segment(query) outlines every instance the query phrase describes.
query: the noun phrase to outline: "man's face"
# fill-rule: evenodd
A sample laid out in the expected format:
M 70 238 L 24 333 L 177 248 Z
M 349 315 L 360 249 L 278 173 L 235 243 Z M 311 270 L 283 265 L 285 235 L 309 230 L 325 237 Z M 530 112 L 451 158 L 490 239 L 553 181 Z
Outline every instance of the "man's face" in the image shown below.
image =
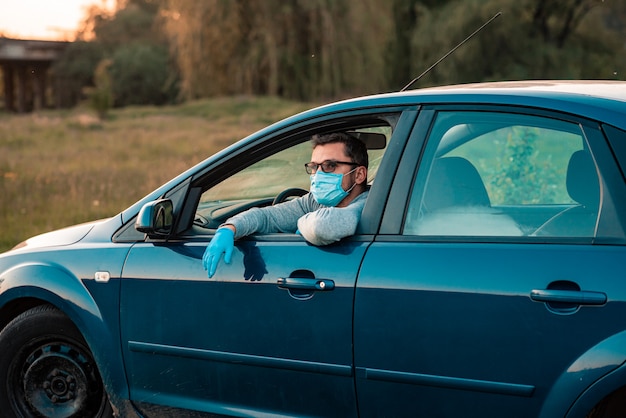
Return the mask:
M 365 184 L 367 180 L 367 171 L 366 167 L 349 164 L 337 164 L 333 173 L 344 175 L 342 181 L 342 188 L 347 191 L 351 190 L 349 195 L 336 206 L 340 207 L 348 205 L 363 189 L 361 185 Z M 336 161 L 352 163 L 353 161 L 349 158 L 345 152 L 345 147 L 343 143 L 327 143 L 329 144 L 319 145 L 314 148 L 312 153 L 311 162 L 318 164 L 328 161 Z M 317 169 L 321 170 L 321 166 Z M 352 186 L 359 185 L 356 187 Z
M 311 162 L 319 164 L 328 160 L 344 162 L 352 162 L 350 158 L 345 153 L 345 148 L 343 143 L 329 143 L 327 144 L 319 145 L 314 148 L 312 153 Z M 333 173 L 340 174 L 346 174 L 354 169 L 356 166 L 347 164 L 338 164 Z M 354 176 L 350 175 L 344 175 L 342 183 L 342 188 L 346 190 L 350 189 L 354 183 Z M 321 170 L 321 167 L 317 169 Z

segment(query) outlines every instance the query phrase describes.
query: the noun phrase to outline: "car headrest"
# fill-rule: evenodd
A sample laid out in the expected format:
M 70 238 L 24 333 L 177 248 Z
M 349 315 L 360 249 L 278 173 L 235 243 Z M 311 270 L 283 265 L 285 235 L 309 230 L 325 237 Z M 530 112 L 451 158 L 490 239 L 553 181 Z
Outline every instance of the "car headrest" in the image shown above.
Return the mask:
M 433 164 L 424 197 L 424 205 L 426 210 L 431 211 L 456 206 L 475 206 L 490 207 L 490 199 L 480 175 L 474 166 L 466 159 L 459 157 L 446 157 L 437 159 Z
M 568 167 L 566 182 L 567 191 L 572 199 L 584 206 L 590 208 L 597 208 L 599 205 L 600 195 L 600 191 L 596 169 L 595 165 L 589 153 L 583 150 L 578 150 L 571 155 Z

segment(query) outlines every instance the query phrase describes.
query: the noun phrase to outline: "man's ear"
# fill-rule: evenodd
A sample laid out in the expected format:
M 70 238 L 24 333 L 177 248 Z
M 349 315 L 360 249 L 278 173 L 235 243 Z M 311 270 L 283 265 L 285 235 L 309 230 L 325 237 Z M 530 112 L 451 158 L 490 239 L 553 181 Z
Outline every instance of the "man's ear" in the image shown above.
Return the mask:
M 356 168 L 355 173 L 356 174 L 355 178 L 355 182 L 358 184 L 366 183 L 367 179 L 367 170 L 364 166 L 360 166 Z

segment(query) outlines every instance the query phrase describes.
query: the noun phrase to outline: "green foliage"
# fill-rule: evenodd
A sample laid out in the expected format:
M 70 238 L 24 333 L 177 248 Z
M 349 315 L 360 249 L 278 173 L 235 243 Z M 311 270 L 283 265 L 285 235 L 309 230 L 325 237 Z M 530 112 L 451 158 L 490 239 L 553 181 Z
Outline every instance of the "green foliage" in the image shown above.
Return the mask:
M 533 127 L 518 126 L 497 130 L 487 134 L 481 138 L 462 145 L 450 154 L 463 157 L 475 164 L 487 188 L 492 205 L 527 205 L 532 204 L 547 205 L 557 203 L 572 202 L 566 187 L 567 168 L 570 155 L 581 148 L 582 136 Z
M 524 79 L 626 78 L 626 56 L 622 40 L 626 34 L 626 2 L 598 0 L 350 0 L 119 0 L 113 15 L 93 6 L 88 21 L 95 37 L 91 42 L 68 49 L 68 57 L 60 62 L 58 73 L 69 102 L 76 102 L 83 86 L 92 84 L 92 75 L 96 65 L 102 58 L 111 58 L 115 61 L 113 80 L 118 104 L 171 102 L 175 96 L 187 99 L 240 94 L 272 95 L 301 100 L 329 100 L 348 96 L 397 90 L 421 73 L 498 12 L 503 12 L 500 17 L 424 76 L 414 87 L 471 82 Z M 141 66 L 130 56 L 132 47 L 149 61 Z M 121 62 L 132 64 L 127 75 Z M 160 55 L 167 49 L 167 60 Z M 139 77 L 138 67 L 145 73 Z
M 481 171 L 488 180 L 486 185 L 493 203 L 506 205 L 529 204 L 539 204 L 543 205 L 555 203 L 572 202 L 571 198 L 564 186 L 567 166 L 568 161 L 562 159 L 578 149 L 577 141 L 566 138 L 561 141 L 551 142 L 541 141 L 542 133 L 535 128 L 525 127 L 517 127 L 508 133 L 502 144 L 501 156 L 495 165 L 487 167 L 481 165 Z M 558 143 L 559 149 L 550 149 Z
M 160 104 L 173 102 L 178 96 L 178 79 L 174 61 L 169 58 L 168 43 L 156 24 L 160 2 L 152 0 L 129 0 L 119 3 L 121 7 L 112 15 L 99 8 L 92 7 L 86 25 L 91 28 L 95 39 L 88 41 L 79 41 L 72 44 L 54 67 L 56 90 L 62 94 L 62 104 L 66 106 L 75 105 L 81 101 L 84 92 L 88 92 L 91 104 L 103 111 L 112 99 L 111 92 L 115 97 L 115 105 L 120 106 L 131 104 Z M 111 85 L 103 89 L 94 81 L 96 67 L 103 59 L 110 60 L 109 74 L 111 79 L 106 81 Z
M 188 98 L 244 93 L 279 95 L 296 98 L 330 98 L 399 89 L 427 68 L 497 12 L 502 11 L 502 16 L 425 76 L 418 86 L 510 79 L 571 78 L 615 78 L 626 65 L 619 42 L 625 32 L 626 12 L 616 14 L 620 6 L 597 0 L 394 0 L 365 0 L 357 2 L 346 0 L 266 0 L 261 2 L 206 0 L 164 0 L 163 22 L 181 73 L 182 94 Z
M 160 105 L 174 102 L 178 96 L 176 71 L 169 54 L 167 41 L 158 29 L 156 22 L 159 10 L 159 2 L 147 0 L 126 0 L 113 16 L 100 16 L 94 25 L 94 33 L 98 41 L 103 47 L 111 61 L 109 72 L 111 79 L 111 87 L 116 106 L 149 104 Z
M 621 40 L 625 33 L 623 27 L 608 24 L 616 5 L 593 0 L 454 0 L 440 7 L 423 8 L 413 35 L 412 61 L 417 64 L 413 71 L 418 73 L 453 47 L 497 12 L 502 10 L 502 16 L 495 21 L 439 65 L 420 82 L 420 86 L 498 80 L 537 79 L 616 78 L 616 73 L 626 72 L 626 56 L 616 52 L 622 50 Z M 620 21 L 626 22 L 626 14 Z
M 96 112 L 100 120 L 106 119 L 107 115 L 113 104 L 113 95 L 111 79 L 108 69 L 111 64 L 111 60 L 107 59 L 101 62 L 96 69 L 94 77 L 95 79 L 95 86 L 89 93 L 90 105 Z
M 115 52 L 115 50 L 128 44 L 133 43 L 167 45 L 160 33 L 155 26 L 155 21 L 157 10 L 153 8 L 144 7 L 136 2 L 130 2 L 125 8 L 120 9 L 112 16 L 101 15 L 96 21 L 93 29 L 95 37 L 105 50 L 110 54 Z
M 135 43 L 117 48 L 111 59 L 110 73 L 112 81 L 112 88 L 116 106 L 147 104 L 160 105 L 173 102 L 176 95 L 172 88 L 168 89 L 169 76 L 168 71 L 168 54 L 166 49 L 155 45 Z
M 565 201 L 570 199 L 556 200 L 556 190 L 550 188 L 550 184 L 557 184 L 557 175 L 553 166 L 546 164 L 541 166 L 536 163 L 538 151 L 536 146 L 537 134 L 533 128 L 520 128 L 514 129 L 521 132 L 511 132 L 506 139 L 503 161 L 496 168 L 491 182 L 493 186 L 490 190 L 500 191 L 505 194 L 501 196 L 494 196 L 497 201 L 509 204 L 544 204 L 559 201 Z
M 260 94 L 279 95 L 290 98 L 324 98 L 368 92 L 378 92 L 385 88 L 388 65 L 385 61 L 386 41 L 390 35 L 390 11 L 375 0 L 352 1 L 348 0 L 318 0 L 314 1 L 284 0 L 269 0 L 254 2 L 239 0 L 228 1 L 210 0 L 200 2 L 193 0 L 168 0 L 164 15 L 164 22 L 182 77 L 182 90 L 185 97 L 190 98 L 229 94 Z
M 416 76 L 412 71 L 411 66 L 411 60 L 407 58 L 411 57 L 411 40 L 413 31 L 418 19 L 418 11 L 417 7 L 419 0 L 411 0 L 407 1 L 397 0 L 392 2 L 393 19 L 395 23 L 394 28 L 394 35 L 389 41 L 387 56 L 390 62 L 394 63 L 390 70 L 390 79 L 391 85 L 399 89 L 405 85 Z
M 82 99 L 84 86 L 93 86 L 93 78 L 94 72 L 98 64 L 102 59 L 104 54 L 99 45 L 95 42 L 90 42 L 78 41 L 69 45 L 64 51 L 59 59 L 52 65 L 53 80 L 58 97 L 59 103 L 62 107 L 69 107 L 74 105 Z

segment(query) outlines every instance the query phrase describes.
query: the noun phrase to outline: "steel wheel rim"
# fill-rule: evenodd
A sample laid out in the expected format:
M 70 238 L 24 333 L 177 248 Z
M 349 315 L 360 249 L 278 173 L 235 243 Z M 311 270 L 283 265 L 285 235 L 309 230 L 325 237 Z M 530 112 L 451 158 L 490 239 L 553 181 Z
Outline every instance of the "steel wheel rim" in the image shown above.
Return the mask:
M 14 385 L 15 398 L 18 403 L 17 408 L 28 416 L 52 418 L 64 418 L 84 416 L 99 416 L 105 406 L 105 398 L 103 389 L 93 361 L 82 349 L 71 343 L 54 341 L 27 347 L 24 351 L 24 356 L 19 356 L 15 364 Z

